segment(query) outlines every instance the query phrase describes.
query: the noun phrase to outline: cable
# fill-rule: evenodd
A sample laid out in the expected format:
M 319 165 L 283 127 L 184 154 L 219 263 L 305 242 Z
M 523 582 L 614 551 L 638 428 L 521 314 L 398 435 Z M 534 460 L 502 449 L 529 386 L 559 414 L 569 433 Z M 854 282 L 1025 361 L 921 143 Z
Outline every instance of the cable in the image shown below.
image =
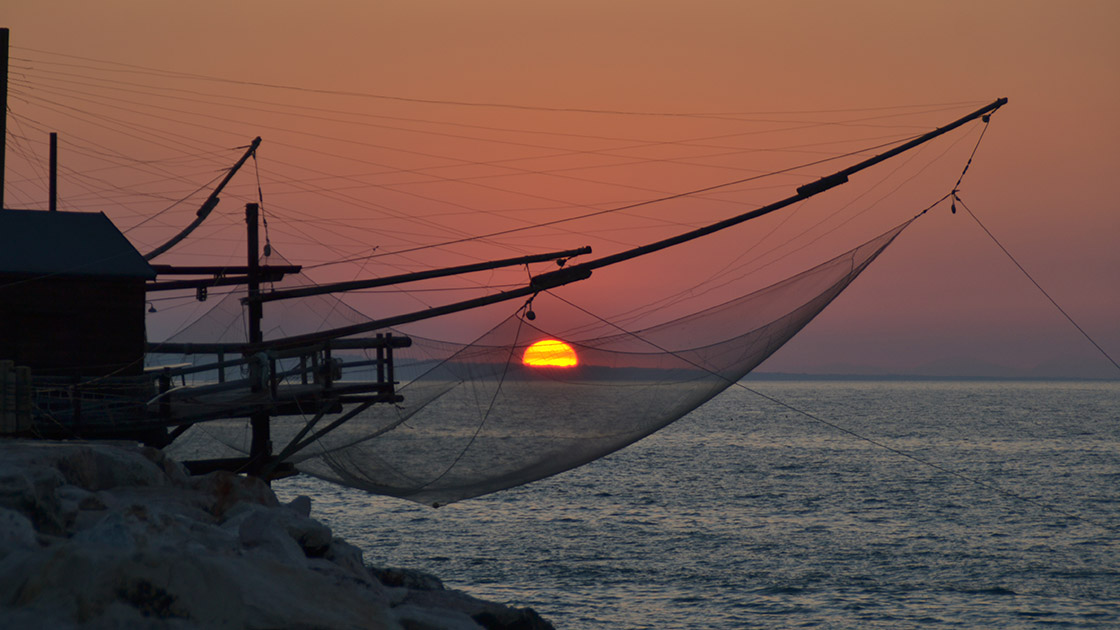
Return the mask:
M 268 221 L 263 201 L 263 192 L 261 184 L 259 163 L 257 159 L 257 151 L 253 151 L 251 155 L 253 160 L 256 179 L 258 199 L 258 206 L 259 206 L 264 230 L 265 242 L 263 249 L 263 254 L 265 258 L 269 258 L 272 252 L 272 248 Z
M 651 346 L 660 351 L 673 356 L 728 383 L 729 386 L 735 386 L 814 421 L 905 458 L 925 466 L 991 490 L 1008 497 L 1016 499 L 1054 513 L 1095 526 L 1109 532 L 1117 532 L 1118 528 L 1062 509 L 1025 496 L 973 477 L 894 447 L 832 422 L 773 397 L 769 396 L 718 373 L 678 352 L 667 349 L 587 310 L 563 298 L 552 291 L 546 291 L 549 295 L 621 332 Z M 924 210 L 911 221 L 925 214 Z
M 891 110 L 896 111 L 900 108 L 874 108 L 867 110 L 852 110 L 855 111 L 874 111 Z M 819 123 L 817 124 L 850 125 L 855 121 L 845 121 L 839 123 L 835 122 Z M 899 114 L 893 114 L 896 116 L 913 115 L 913 112 L 904 112 Z M 742 133 L 737 133 L 735 134 L 724 134 L 724 137 L 746 135 Z M 467 178 L 459 178 L 455 179 L 447 178 L 442 178 L 449 181 L 460 181 Z M 683 143 L 677 142 L 669 142 L 667 143 L 656 143 L 659 144 L 669 144 L 678 145 Z M 912 109 L 916 107 L 927 107 L 925 106 L 906 106 L 901 109 L 905 109 L 909 108 Z M 660 160 L 650 160 L 653 161 L 674 161 L 662 159 Z M 480 141 L 491 141 L 485 139 L 479 138 Z M 496 189 L 505 192 L 509 192 L 509 191 L 502 189 Z M 576 179 L 583 180 L 587 178 L 573 178 Z M 423 247 L 433 247 L 431 244 Z M 587 153 L 587 151 L 579 152 L 580 153 Z M 876 118 L 883 118 L 883 116 L 879 116 Z M 869 118 L 858 119 L 861 120 L 865 120 Z M 573 218 L 564 220 L 575 220 Z M 769 130 L 765 132 L 775 131 L 773 130 Z M 404 193 L 408 195 L 413 193 Z M 347 261 L 338 261 L 342 263 Z M 520 145 L 524 143 L 516 143 Z M 780 121 L 784 123 L 787 121 Z M 477 239 L 481 237 L 474 237 Z M 783 131 L 789 131 L 787 129 Z M 475 209 L 469 209 L 473 211 Z M 535 227 L 534 225 L 529 227 Z
M 1010 252 L 979 219 L 976 215 L 963 201 L 957 191 L 953 191 L 953 200 L 963 207 L 982 230 L 1026 277 L 1074 328 L 1115 367 L 1120 371 L 1120 364 L 1078 324 L 1066 310 L 1062 308 L 1054 298 L 1047 292 Z
M 369 257 L 376 257 L 406 253 L 414 251 L 491 238 L 509 234 L 617 212 L 696 195 L 780 174 L 786 173 L 875 150 L 898 143 L 889 142 L 859 150 L 762 174 L 648 200 L 633 203 L 566 218 L 558 219 L 529 226 L 518 227 L 446 242 L 379 254 L 370 255 Z M 356 261 L 362 258 L 355 258 L 310 266 L 308 269 Z
M 815 121 L 805 122 L 780 120 L 776 121 L 761 121 L 753 120 L 748 122 L 763 122 L 779 124 L 795 124 L 799 126 L 750 132 L 739 132 L 714 136 L 690 139 L 683 141 L 640 141 L 623 138 L 603 138 L 592 136 L 583 136 L 572 134 L 552 134 L 556 135 L 631 142 L 640 142 L 634 146 L 626 146 L 600 150 L 566 150 L 562 153 L 546 156 L 537 156 L 529 159 L 543 159 L 553 157 L 561 157 L 567 155 L 589 154 L 596 155 L 611 155 L 619 151 L 638 148 L 646 148 L 669 145 L 687 147 L 693 146 L 719 148 L 709 144 L 701 144 L 704 140 L 709 140 L 778 132 L 786 132 L 822 126 L 854 126 L 853 123 L 863 123 L 869 120 L 876 120 L 888 117 L 882 116 L 874 116 L 837 122 L 833 121 Z M 420 133 L 508 145 L 557 150 L 562 150 L 556 147 L 471 136 L 466 136 L 387 125 L 377 125 L 370 123 L 357 123 L 316 116 L 298 115 L 302 117 L 331 122 L 341 122 L 414 133 Z M 292 113 L 261 108 L 247 108 L 251 110 L 290 116 L 297 115 Z M 133 90 L 123 90 L 125 91 L 163 98 L 171 98 L 166 96 Z M 191 102 L 200 102 L 225 107 L 236 107 L 233 105 L 228 105 L 217 103 L 209 103 L 195 99 L 181 99 Z M 537 133 L 530 130 L 500 129 L 493 130 L 520 133 Z M 419 122 L 434 124 L 456 124 L 437 121 L 431 121 L 419 120 Z M 657 161 L 688 164 L 674 159 L 662 159 Z M 913 111 L 893 116 L 903 116 L 914 115 Z M 486 163 L 493 164 L 510 161 L 511 160 L 500 160 Z M 90 96 L 88 92 L 75 91 L 75 93 Z M 356 116 L 375 116 L 371 114 L 350 114 Z M 87 83 L 70 82 L 70 84 L 91 85 Z M 152 105 L 148 106 L 160 109 L 171 109 Z M 253 102 L 259 102 L 248 99 L 238 99 Z M 423 170 L 443 167 L 428 167 Z M 124 85 L 139 85 L 130 83 L 124 83 Z M 468 126 L 490 129 L 486 127 L 476 126 Z M 221 117 L 222 120 L 228 120 L 228 117 Z M 154 88 L 158 89 L 173 89 L 171 88 Z M 123 102 L 133 103 L 133 101 L 124 101 Z M 240 110 L 247 109 L 241 106 Z M 188 113 L 198 113 L 192 111 Z
M 520 338 L 520 333 L 524 322 L 523 318 L 518 318 L 518 326 L 514 335 L 515 343 L 511 344 L 502 371 L 486 409 L 475 430 L 463 448 L 442 473 L 417 487 L 413 490 L 421 490 L 430 486 L 445 477 L 461 460 L 477 439 L 492 412 L 510 370 L 510 366 L 513 360 L 516 348 L 516 340 Z M 437 508 L 441 505 L 434 503 L 432 507 Z M 522 306 L 520 310 L 526 307 Z
M 174 77 L 309 93 L 337 96 L 348 96 L 410 103 L 508 109 L 532 111 L 601 114 L 634 116 L 708 118 L 725 120 L 732 116 L 749 115 L 743 112 L 659 112 L 566 107 L 553 107 L 494 102 L 481 102 L 444 99 L 430 99 L 360 92 L 321 89 L 224 78 L 162 69 L 65 54 L 25 47 L 12 47 L 16 49 L 117 66 L 126 69 L 122 70 L 105 69 L 109 71 L 146 73 L 164 77 Z M 837 113 L 851 111 L 883 111 L 892 107 L 848 110 L 816 110 L 795 113 Z M 944 106 L 957 105 L 962 103 L 945 103 Z M 907 107 L 926 107 L 922 106 L 902 106 Z

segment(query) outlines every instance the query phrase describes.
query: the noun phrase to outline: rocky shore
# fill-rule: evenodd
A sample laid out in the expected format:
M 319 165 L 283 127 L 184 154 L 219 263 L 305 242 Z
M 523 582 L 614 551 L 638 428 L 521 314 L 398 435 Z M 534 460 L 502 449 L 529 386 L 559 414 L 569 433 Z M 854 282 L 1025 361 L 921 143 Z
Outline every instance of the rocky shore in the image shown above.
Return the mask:
M 225 472 L 193 477 L 157 450 L 126 443 L 74 443 L 0 440 L 0 626 L 9 630 L 51 628 L 222 628 L 532 630 L 553 628 L 533 610 L 490 603 L 444 587 L 438 578 L 414 570 L 365 566 L 361 550 L 333 536 L 330 528 L 310 517 L 311 500 L 303 496 L 283 505 L 262 481 Z

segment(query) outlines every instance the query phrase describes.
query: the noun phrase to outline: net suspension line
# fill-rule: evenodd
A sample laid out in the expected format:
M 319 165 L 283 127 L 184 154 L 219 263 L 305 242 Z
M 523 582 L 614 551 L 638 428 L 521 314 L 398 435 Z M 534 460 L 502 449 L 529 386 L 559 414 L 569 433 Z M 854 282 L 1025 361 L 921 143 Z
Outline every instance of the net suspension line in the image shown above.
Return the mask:
M 984 115 L 982 119 L 983 125 L 981 133 L 957 181 L 949 195 L 951 199 L 951 212 L 956 215 L 956 205 L 960 204 L 981 229 L 1018 269 L 1058 311 L 1101 355 L 1120 371 L 1120 363 L 1113 357 L 1081 326 L 1073 318 L 1039 283 L 976 215 L 973 211 L 959 196 L 959 187 L 970 167 L 989 126 L 990 115 Z
M 990 490 L 1002 495 L 1033 505 L 1041 509 L 1096 526 L 1106 531 L 1113 532 L 1117 529 L 1109 525 L 1017 493 L 997 485 L 979 479 L 938 463 L 897 448 L 799 408 L 786 402 L 758 391 L 737 381 L 732 382 L 726 377 L 678 353 L 663 347 L 615 323 L 597 315 L 551 291 L 547 291 L 549 295 L 588 315 L 636 339 L 744 390 L 814 421 L 927 467 Z M 996 243 L 1043 293 L 1114 365 L 1120 366 L 1073 321 L 995 238 L 964 203 L 959 198 L 957 189 L 968 170 L 984 135 L 982 132 L 953 190 L 922 210 L 907 223 L 913 222 L 947 199 L 951 199 L 951 204 L 959 202 Z M 986 115 L 983 122 L 989 122 Z
M 1081 335 L 1107 360 L 1120 372 L 1120 363 L 1113 357 L 1081 326 L 1073 318 L 1041 285 L 981 221 L 972 210 L 959 196 L 958 191 L 954 190 L 952 194 L 954 204 L 960 204 L 981 229 L 1008 258 L 1016 267 Z
M 604 323 L 617 329 L 621 332 L 675 357 L 728 383 L 811 420 L 924 466 L 990 490 L 1002 495 L 1033 505 L 1041 509 L 1096 526 L 1106 531 L 1113 532 L 1118 531 L 1115 527 L 1068 511 L 971 476 L 930 460 L 892 446 L 826 419 L 772 396 L 765 394 L 738 381 L 733 381 L 677 352 L 667 349 L 581 307 L 548 290 L 549 295 Z
M 510 366 L 516 353 L 517 340 L 519 340 L 524 321 L 520 316 L 514 338 L 514 343 L 510 345 L 508 353 L 501 374 L 488 403 L 485 411 L 470 438 L 455 457 L 440 474 L 416 487 L 415 490 L 421 490 L 435 484 L 451 472 L 475 442 L 488 420 L 496 402 L 501 394 L 503 386 L 510 370 Z M 531 299 L 519 310 L 530 308 Z M 435 502 L 432 507 L 437 508 L 442 505 Z

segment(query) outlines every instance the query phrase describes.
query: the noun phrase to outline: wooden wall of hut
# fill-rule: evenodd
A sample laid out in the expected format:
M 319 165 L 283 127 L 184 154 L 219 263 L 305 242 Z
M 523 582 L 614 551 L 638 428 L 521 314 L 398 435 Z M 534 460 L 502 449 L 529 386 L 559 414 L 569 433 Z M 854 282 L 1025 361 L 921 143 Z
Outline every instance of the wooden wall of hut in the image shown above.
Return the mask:
M 142 373 L 145 342 L 145 288 L 143 279 L 112 277 L 23 277 L 0 273 L 0 357 L 31 368 L 34 376 L 70 376 L 133 375 Z

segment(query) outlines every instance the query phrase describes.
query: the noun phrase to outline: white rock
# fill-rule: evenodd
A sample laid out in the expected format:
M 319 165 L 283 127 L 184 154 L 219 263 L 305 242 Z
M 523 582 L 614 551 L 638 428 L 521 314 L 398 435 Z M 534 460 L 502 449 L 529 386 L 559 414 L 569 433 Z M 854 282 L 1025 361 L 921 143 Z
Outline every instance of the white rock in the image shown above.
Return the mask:
M 17 609 L 13 610 L 3 610 L 3 630 L 43 630 L 47 628 L 54 630 L 77 630 L 79 626 L 74 622 L 57 615 L 53 615 L 48 611 L 38 611 L 27 609 Z
M 260 479 L 236 475 L 226 471 L 216 471 L 205 475 L 189 478 L 188 486 L 201 492 L 210 499 L 209 512 L 220 519 L 224 519 L 230 509 L 243 503 L 262 505 L 269 507 L 278 507 L 279 503 L 271 489 Z
M 83 519 L 83 512 L 106 510 L 107 505 L 94 493 L 70 484 L 65 484 L 55 489 L 55 495 L 59 502 L 61 520 L 66 530 L 70 532 L 76 531 L 78 522 L 82 522 L 83 528 L 90 524 L 89 519 Z
M 227 513 L 233 515 L 222 525 L 228 529 L 234 523 L 239 523 L 239 531 L 243 530 L 248 519 L 254 519 L 252 530 L 247 534 L 251 536 L 246 542 L 245 533 L 241 534 L 243 542 L 250 545 L 257 545 L 256 538 L 264 526 L 260 521 L 263 519 L 274 522 L 276 526 L 282 528 L 307 556 L 319 557 L 327 553 L 333 537 L 331 530 L 325 525 L 318 521 L 301 515 L 292 510 L 286 509 L 269 509 L 262 506 L 250 504 L 241 504 Z
M 311 505 L 311 499 L 305 495 L 301 495 L 296 497 L 285 506 L 303 517 L 310 517 Z
M 0 502 L 0 506 L 22 513 L 29 518 L 38 531 L 55 535 L 63 534 L 66 529 L 61 512 L 61 504 L 54 491 L 65 482 L 59 471 L 40 463 L 21 463 L 17 458 L 15 461 L 0 459 Z M 8 453 L 0 453 L 1 458 Z
M 301 567 L 306 565 L 306 553 L 288 532 L 281 519 L 274 511 L 262 509 L 248 514 L 241 523 L 238 531 L 241 544 L 256 552 L 268 555 L 277 562 L 290 566 Z
M 323 557 L 327 560 L 333 562 L 356 579 L 381 585 L 379 582 L 374 582 L 363 561 L 363 552 L 359 548 L 340 539 L 333 539 Z
M 107 444 L 91 444 L 87 445 L 74 445 L 61 451 L 56 465 L 69 483 L 93 491 L 125 486 L 161 486 L 168 485 L 169 481 L 167 474 L 138 450 L 127 450 Z
M 76 543 L 111 548 L 122 554 L 129 553 L 137 547 L 137 541 L 123 515 L 114 511 L 106 514 L 103 518 L 91 527 L 77 533 L 71 540 Z
M 293 515 L 293 517 L 281 519 L 288 533 L 300 546 L 308 556 L 321 557 L 327 552 L 333 539 L 333 535 L 329 527 L 319 521 L 303 516 Z
M 18 550 L 37 549 L 39 546 L 34 528 L 30 520 L 22 514 L 6 508 L 0 508 L 0 557 L 6 556 L 11 551 Z
M 49 628 L 185 630 L 219 628 L 289 628 L 419 630 L 427 629 L 478 630 L 474 617 L 498 620 L 500 627 L 521 627 L 513 610 L 444 589 L 438 578 L 416 571 L 394 569 L 374 572 L 363 564 L 362 550 L 333 537 L 329 527 L 309 517 L 311 500 L 302 496 L 282 506 L 264 482 L 223 472 L 188 479 L 179 465 L 155 451 L 134 445 L 80 444 L 0 440 L 0 625 L 1 629 Z M 381 578 L 396 584 L 387 588 Z
M 439 609 L 423 608 L 411 605 L 401 605 L 392 609 L 395 617 L 409 630 L 482 630 L 482 626 L 478 625 L 472 618 L 461 612 L 445 609 Z

